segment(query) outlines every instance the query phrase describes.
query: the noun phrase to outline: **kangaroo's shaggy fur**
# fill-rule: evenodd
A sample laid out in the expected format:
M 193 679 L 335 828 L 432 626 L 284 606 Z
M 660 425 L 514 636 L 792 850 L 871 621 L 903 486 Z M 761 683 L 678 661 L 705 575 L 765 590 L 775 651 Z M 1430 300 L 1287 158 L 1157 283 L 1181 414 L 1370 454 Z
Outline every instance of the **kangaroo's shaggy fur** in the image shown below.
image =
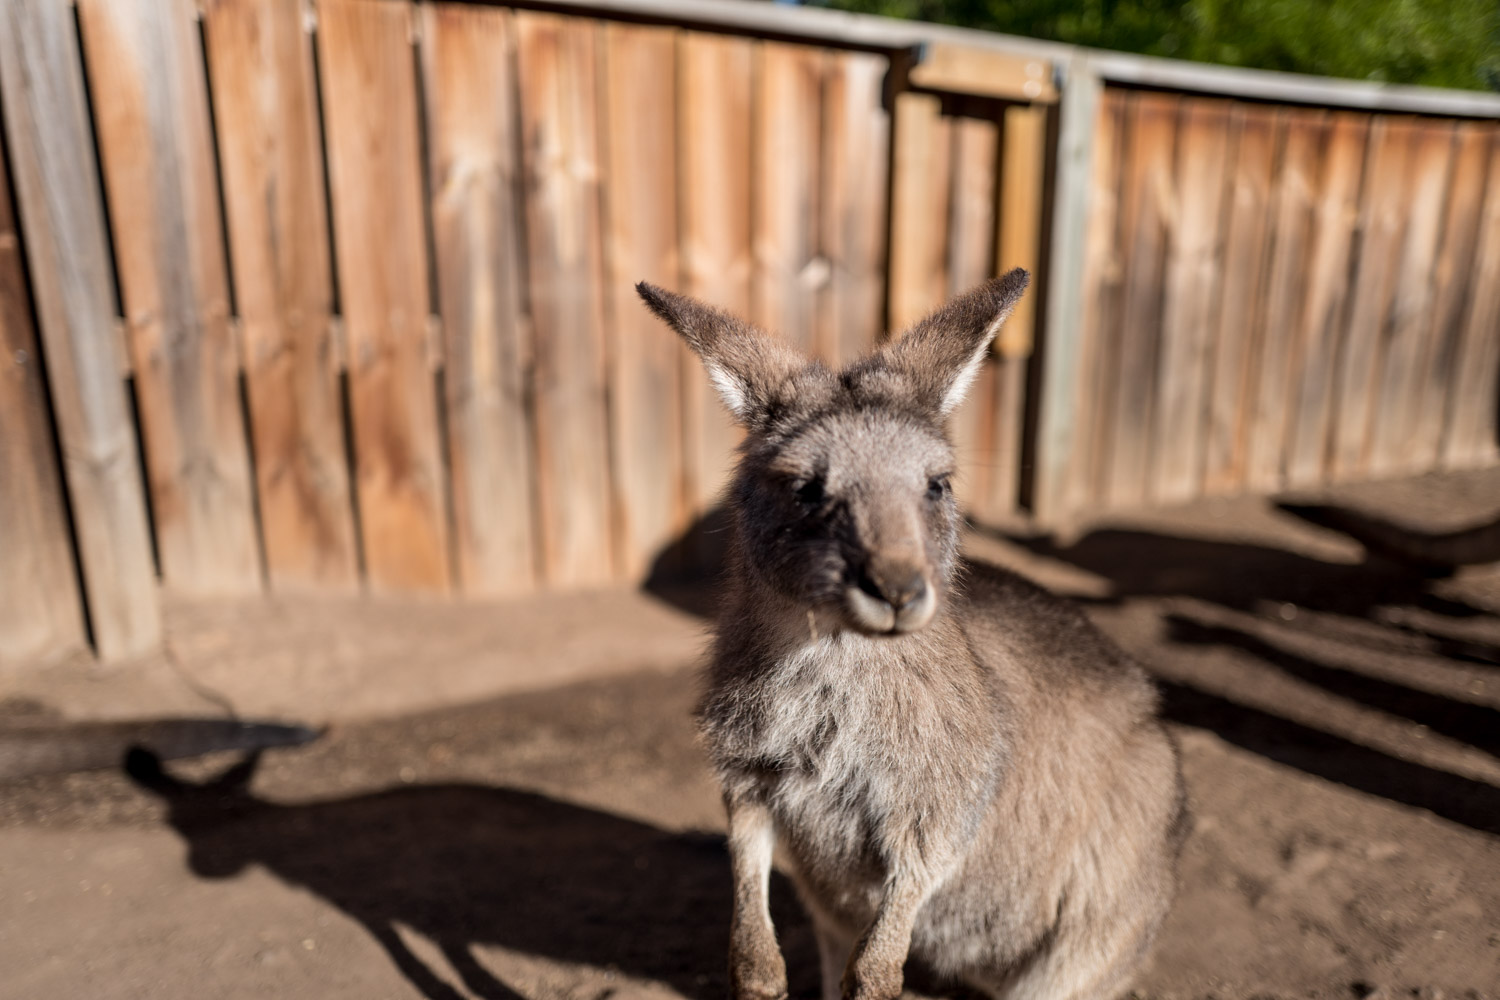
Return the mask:
M 637 286 L 648 305 L 698 352 L 727 405 L 749 432 L 728 499 L 734 520 L 727 593 L 701 707 L 701 727 L 725 796 L 734 883 L 730 968 L 735 997 L 776 1000 L 786 995 L 786 975 L 766 902 L 774 847 L 779 847 L 817 933 L 827 1000 L 890 1000 L 900 994 L 907 957 L 999 997 L 1106 998 L 1122 993 L 1169 907 L 1186 814 L 1175 746 L 1156 717 L 1156 693 L 1143 671 L 1068 604 L 1009 572 L 960 560 L 960 511 L 949 484 L 954 458 L 944 427 L 1029 278 L 1018 269 L 957 299 L 872 355 L 838 372 L 804 358 L 735 317 L 649 285 Z

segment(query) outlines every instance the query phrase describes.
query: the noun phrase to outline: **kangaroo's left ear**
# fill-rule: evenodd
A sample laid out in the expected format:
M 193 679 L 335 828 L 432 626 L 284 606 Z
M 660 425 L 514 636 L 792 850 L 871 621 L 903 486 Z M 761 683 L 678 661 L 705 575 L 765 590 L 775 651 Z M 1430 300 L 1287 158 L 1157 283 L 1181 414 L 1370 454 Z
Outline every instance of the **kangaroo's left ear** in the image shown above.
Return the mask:
M 989 345 L 1029 285 L 1030 275 L 1019 267 L 998 278 L 991 279 L 938 309 L 876 355 L 882 365 L 903 375 L 919 405 L 941 418 L 953 412 L 965 397 L 982 364 Z
M 647 306 L 685 340 L 699 357 L 722 400 L 738 422 L 753 429 L 765 423 L 789 394 L 791 379 L 810 364 L 786 344 L 769 337 L 741 319 L 693 299 L 643 282 L 635 287 Z

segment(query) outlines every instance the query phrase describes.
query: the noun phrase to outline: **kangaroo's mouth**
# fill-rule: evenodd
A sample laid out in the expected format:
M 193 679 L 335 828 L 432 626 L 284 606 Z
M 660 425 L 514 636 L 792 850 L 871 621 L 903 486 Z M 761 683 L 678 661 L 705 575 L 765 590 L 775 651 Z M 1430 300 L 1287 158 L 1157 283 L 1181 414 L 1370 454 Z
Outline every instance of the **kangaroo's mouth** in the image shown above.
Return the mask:
M 926 627 L 934 617 L 937 605 L 936 590 L 930 585 L 924 585 L 921 590 L 898 606 L 860 586 L 847 586 L 844 596 L 844 605 L 851 623 L 858 631 L 872 635 L 895 635 L 912 633 Z

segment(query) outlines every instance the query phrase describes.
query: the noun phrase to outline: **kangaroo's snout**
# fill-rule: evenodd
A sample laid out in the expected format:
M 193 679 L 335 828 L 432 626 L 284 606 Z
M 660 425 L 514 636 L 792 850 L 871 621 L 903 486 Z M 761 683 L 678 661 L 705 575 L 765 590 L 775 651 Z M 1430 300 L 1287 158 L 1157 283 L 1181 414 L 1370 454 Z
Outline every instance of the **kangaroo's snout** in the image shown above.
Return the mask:
M 909 633 L 923 628 L 932 620 L 936 607 L 935 592 L 923 568 L 907 560 L 886 560 L 877 558 L 869 560 L 857 574 L 846 595 L 848 607 L 857 624 L 867 631 L 877 633 Z

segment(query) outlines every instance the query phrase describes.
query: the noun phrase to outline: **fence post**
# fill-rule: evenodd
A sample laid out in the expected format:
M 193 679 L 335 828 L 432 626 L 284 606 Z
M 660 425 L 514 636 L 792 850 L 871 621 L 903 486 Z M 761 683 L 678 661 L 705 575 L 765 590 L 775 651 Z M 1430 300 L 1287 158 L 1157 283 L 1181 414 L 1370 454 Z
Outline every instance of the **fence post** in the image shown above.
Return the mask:
M 71 6 L 46 0 L 11 0 L 0 8 L 0 91 L 27 254 L 83 573 L 85 594 L 97 650 L 106 660 L 140 654 L 159 644 L 161 625 L 136 441 L 121 372 L 121 354 L 114 323 L 114 291 L 84 98 L 80 56 Z
M 1090 65 L 1090 56 L 1081 53 L 1073 56 L 1062 69 L 1064 77 L 1061 93 L 1051 249 L 1048 265 L 1047 326 L 1040 345 L 1042 371 L 1035 481 L 1031 512 L 1040 520 L 1054 519 L 1067 507 L 1066 488 L 1074 467 L 1080 430 L 1076 420 L 1081 385 L 1079 352 L 1084 313 L 1084 269 L 1092 167 L 1094 126 L 1102 90 L 1101 80 Z

